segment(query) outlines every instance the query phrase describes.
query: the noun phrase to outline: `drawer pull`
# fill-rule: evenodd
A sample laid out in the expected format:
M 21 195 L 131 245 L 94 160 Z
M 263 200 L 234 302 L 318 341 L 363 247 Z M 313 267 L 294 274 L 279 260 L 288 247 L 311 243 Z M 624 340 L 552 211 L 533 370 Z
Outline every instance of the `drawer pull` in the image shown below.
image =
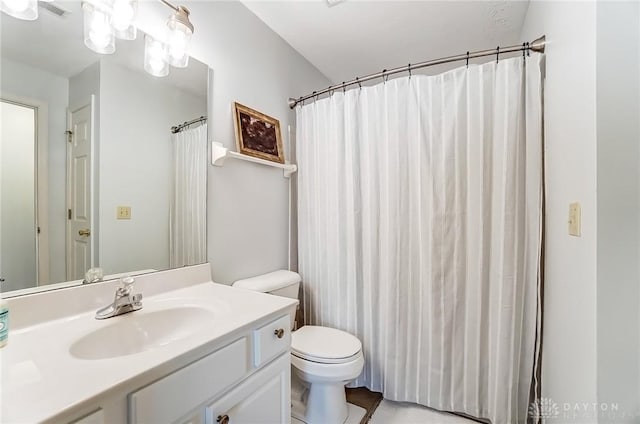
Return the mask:
M 274 332 L 274 333 L 280 340 L 284 335 L 284 329 L 280 328 L 281 329 L 276 329 Z
M 217 418 L 217 422 L 221 424 L 229 424 L 229 420 L 230 420 L 229 416 L 225 414 L 226 415 L 218 416 Z

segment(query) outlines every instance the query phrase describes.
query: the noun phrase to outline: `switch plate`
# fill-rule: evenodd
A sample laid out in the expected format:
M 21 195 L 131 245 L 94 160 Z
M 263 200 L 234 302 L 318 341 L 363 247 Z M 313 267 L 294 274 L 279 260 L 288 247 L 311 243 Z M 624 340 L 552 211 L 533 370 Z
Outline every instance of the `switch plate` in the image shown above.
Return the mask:
M 569 205 L 569 216 L 568 227 L 569 235 L 580 237 L 581 235 L 581 206 L 579 202 L 574 202 Z
M 131 219 L 131 207 L 127 206 L 118 206 L 117 209 L 117 219 L 122 220 L 126 220 Z

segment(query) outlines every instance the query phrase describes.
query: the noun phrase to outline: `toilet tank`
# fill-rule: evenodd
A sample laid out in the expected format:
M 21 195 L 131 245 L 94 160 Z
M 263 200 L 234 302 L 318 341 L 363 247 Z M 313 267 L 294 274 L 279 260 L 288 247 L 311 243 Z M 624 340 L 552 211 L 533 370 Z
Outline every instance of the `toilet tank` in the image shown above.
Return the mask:
M 294 272 L 285 270 L 276 271 L 237 281 L 232 284 L 236 287 L 275 295 L 294 299 L 298 299 L 298 292 L 301 279 L 300 275 Z
M 235 287 L 256 291 L 293 299 L 298 299 L 298 295 L 301 279 L 300 275 L 294 272 L 285 270 L 276 271 L 237 281 L 232 284 Z M 292 329 L 297 328 L 296 317 L 296 310 L 292 310 L 291 319 Z

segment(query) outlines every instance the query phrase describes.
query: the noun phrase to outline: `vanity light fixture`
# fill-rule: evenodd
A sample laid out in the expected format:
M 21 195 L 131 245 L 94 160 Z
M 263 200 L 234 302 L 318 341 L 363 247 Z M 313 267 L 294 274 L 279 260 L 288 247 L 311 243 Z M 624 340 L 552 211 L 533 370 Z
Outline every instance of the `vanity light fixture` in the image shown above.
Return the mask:
M 38 17 L 38 0 L 0 0 L 0 10 L 5 13 L 15 18 L 26 20 L 36 20 Z
M 115 39 L 134 40 L 137 35 L 137 29 L 134 23 L 138 7 L 138 0 L 83 0 L 82 5 L 84 24 L 84 42 L 86 46 L 95 52 L 102 54 L 111 54 L 115 52 Z M 169 75 L 169 65 L 183 69 L 188 66 L 189 58 L 188 47 L 195 28 L 189 19 L 190 12 L 185 6 L 174 6 L 166 0 L 158 0 L 174 10 L 167 22 L 167 33 L 164 42 L 149 36 L 145 37 L 144 69 L 152 75 L 160 77 Z M 25 20 L 36 20 L 38 16 L 38 0 L 0 0 L 0 11 L 13 17 Z M 44 2 L 49 2 L 54 0 L 40 0 Z

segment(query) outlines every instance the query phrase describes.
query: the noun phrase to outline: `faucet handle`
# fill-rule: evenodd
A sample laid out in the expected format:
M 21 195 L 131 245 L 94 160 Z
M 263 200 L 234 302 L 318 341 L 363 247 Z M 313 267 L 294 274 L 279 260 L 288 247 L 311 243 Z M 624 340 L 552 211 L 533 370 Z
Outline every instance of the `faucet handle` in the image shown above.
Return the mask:
M 121 287 L 117 289 L 117 293 L 116 295 L 121 297 L 123 296 L 127 296 L 130 294 L 132 285 L 134 284 L 135 280 L 133 277 L 129 276 L 124 276 L 126 277 L 121 278 L 120 283 L 121 283 Z
M 121 279 L 122 287 L 126 289 L 127 288 L 134 284 L 135 280 L 134 277 L 130 276 L 126 276 Z

